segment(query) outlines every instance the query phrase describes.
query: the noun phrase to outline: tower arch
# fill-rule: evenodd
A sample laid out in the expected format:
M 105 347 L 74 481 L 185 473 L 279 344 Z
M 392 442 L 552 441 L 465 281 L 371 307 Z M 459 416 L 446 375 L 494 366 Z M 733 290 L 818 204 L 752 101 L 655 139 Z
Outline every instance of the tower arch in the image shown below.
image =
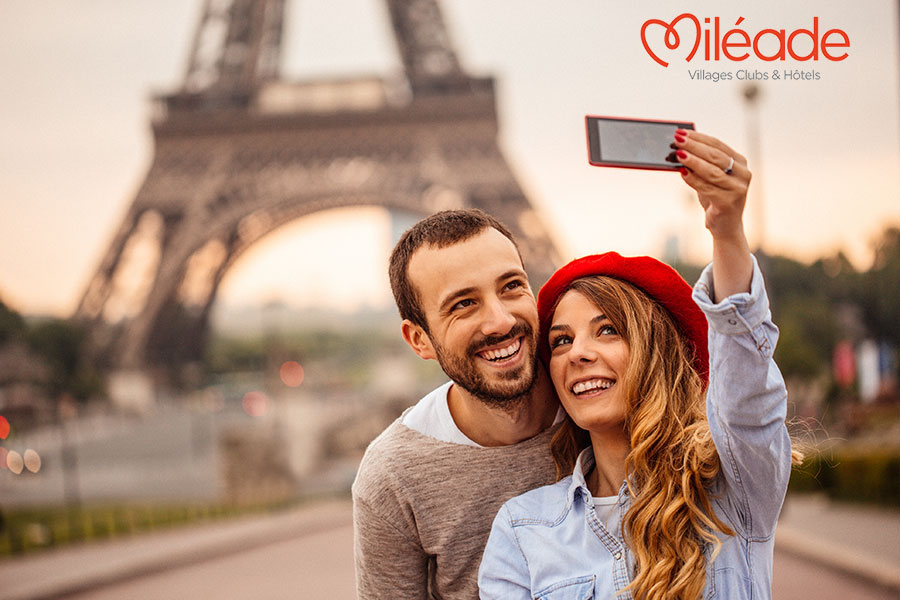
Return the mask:
M 559 260 L 556 249 L 541 218 L 522 191 L 497 143 L 498 127 L 493 80 L 465 75 L 446 33 L 437 0 L 386 0 L 406 76 L 402 85 L 376 77 L 293 82 L 279 79 L 274 62 L 280 50 L 283 0 L 206 0 L 182 90 L 156 99 L 153 120 L 154 157 L 143 182 L 83 296 L 75 315 L 89 324 L 113 368 L 138 370 L 199 360 L 206 340 L 210 311 L 225 273 L 251 245 L 286 223 L 317 212 L 348 206 L 377 206 L 422 216 L 447 208 L 476 207 L 495 215 L 516 235 L 534 286 L 541 285 Z M 156 224 L 149 238 L 157 251 L 144 293 L 123 297 L 122 275 L 129 249 L 148 234 L 148 219 Z M 120 305 L 123 319 L 112 328 L 107 316 Z

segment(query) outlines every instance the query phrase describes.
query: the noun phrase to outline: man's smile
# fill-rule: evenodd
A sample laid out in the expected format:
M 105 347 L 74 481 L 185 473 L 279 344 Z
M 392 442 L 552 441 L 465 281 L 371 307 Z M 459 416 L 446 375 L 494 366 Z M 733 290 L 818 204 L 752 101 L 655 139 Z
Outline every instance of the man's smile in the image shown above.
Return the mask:
M 479 351 L 477 354 L 482 358 L 491 362 L 498 363 L 515 356 L 520 350 L 523 338 L 520 336 L 503 346 L 486 350 Z

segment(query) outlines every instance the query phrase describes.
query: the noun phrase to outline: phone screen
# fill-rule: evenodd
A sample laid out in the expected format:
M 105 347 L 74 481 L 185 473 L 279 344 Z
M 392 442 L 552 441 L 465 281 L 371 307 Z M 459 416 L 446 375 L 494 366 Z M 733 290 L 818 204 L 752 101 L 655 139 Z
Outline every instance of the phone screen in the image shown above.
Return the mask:
M 592 165 L 653 169 L 675 170 L 681 167 L 680 163 L 665 160 L 673 151 L 670 146 L 674 140 L 675 129 L 694 129 L 693 123 L 687 122 L 664 121 L 588 116 L 586 121 L 590 159 Z

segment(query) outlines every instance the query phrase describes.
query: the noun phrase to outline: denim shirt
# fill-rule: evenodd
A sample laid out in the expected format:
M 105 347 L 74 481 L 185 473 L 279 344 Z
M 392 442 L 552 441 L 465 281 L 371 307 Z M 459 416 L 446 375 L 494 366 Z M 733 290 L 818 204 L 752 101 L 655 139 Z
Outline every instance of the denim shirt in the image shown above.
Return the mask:
M 774 533 L 790 475 L 790 440 L 785 426 L 786 388 L 772 356 L 779 331 L 772 322 L 762 276 L 755 259 L 750 293 L 736 294 L 715 305 L 712 301 L 712 270 L 708 265 L 694 288 L 693 298 L 707 316 L 709 327 L 710 377 L 706 401 L 709 424 L 720 459 L 720 472 L 710 491 L 714 512 L 735 531 L 735 536 L 717 535 L 723 546 L 714 561 L 708 564 L 703 598 L 752 599 L 771 598 Z M 634 559 L 623 538 L 622 519 L 631 502 L 625 483 L 620 489 L 610 530 L 599 518 L 584 478 L 595 462 L 590 447 L 579 456 L 573 474 L 556 483 L 527 492 L 505 503 L 495 518 L 478 575 L 481 599 L 632 599 L 631 591 L 615 596 L 629 584 L 634 573 Z

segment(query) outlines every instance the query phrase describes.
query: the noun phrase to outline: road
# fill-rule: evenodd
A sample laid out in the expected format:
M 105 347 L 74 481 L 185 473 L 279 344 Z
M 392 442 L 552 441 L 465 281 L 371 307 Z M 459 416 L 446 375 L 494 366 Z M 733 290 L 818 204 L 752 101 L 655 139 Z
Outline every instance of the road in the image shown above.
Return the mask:
M 355 600 L 352 554 L 352 526 L 343 525 L 330 530 L 297 537 L 206 561 L 193 562 L 185 566 L 126 581 L 68 597 L 77 600 L 146 600 L 164 598 L 212 598 L 291 600 L 310 598 L 327 598 L 335 600 Z M 897 600 L 896 594 L 784 553 L 776 552 L 774 576 L 774 600 L 847 600 Z
M 196 562 L 184 566 L 66 597 L 81 600 L 157 600 L 163 598 L 214 598 L 266 600 L 299 600 L 309 598 L 326 598 L 331 600 L 356 599 L 352 552 L 352 525 L 348 524 L 329 530 L 297 537 L 206 561 Z
M 898 600 L 898 593 L 874 586 L 866 582 L 823 567 L 817 564 L 776 550 L 774 566 L 773 596 L 775 600 Z

